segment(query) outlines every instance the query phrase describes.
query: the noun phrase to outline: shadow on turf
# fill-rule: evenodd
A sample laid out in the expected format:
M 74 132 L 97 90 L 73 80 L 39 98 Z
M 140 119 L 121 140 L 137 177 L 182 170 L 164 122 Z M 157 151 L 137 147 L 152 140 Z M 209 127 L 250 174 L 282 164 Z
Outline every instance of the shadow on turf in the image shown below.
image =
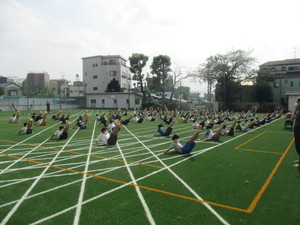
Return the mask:
M 187 158 L 191 161 L 195 161 L 195 157 L 194 159 L 193 154 L 182 154 L 183 159 L 184 158 Z M 168 155 L 178 155 L 178 152 L 174 151 L 173 152 L 169 152 Z

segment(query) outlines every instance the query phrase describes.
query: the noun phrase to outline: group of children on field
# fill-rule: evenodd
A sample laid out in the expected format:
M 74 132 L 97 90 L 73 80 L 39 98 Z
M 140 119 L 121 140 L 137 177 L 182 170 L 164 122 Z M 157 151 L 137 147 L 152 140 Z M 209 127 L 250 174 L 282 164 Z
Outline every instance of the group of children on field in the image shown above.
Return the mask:
M 96 140 L 96 146 L 100 141 L 106 145 L 114 145 L 117 143 L 118 135 L 122 125 L 127 125 L 131 122 L 142 124 L 146 115 L 149 122 L 157 121 L 157 118 L 161 120 L 153 136 L 159 135 L 162 136 L 171 136 L 173 129 L 173 125 L 175 124 L 177 115 L 179 118 L 177 123 L 185 123 L 192 122 L 192 129 L 196 129 L 194 133 L 183 146 L 179 141 L 179 135 L 175 134 L 172 137 L 172 142 L 169 148 L 161 154 L 166 154 L 172 149 L 182 154 L 186 154 L 190 153 L 196 144 L 195 142 L 198 138 L 205 128 L 206 130 L 199 140 L 206 140 L 219 141 L 222 136 L 234 136 L 235 131 L 246 132 L 250 129 L 263 125 L 282 116 L 282 111 L 277 110 L 272 113 L 267 114 L 261 118 L 256 117 L 256 110 L 249 110 L 239 114 L 227 111 L 222 111 L 218 113 L 211 110 L 201 111 L 203 110 L 195 110 L 187 112 L 181 112 L 176 110 L 168 111 L 167 109 L 163 110 L 159 108 L 155 109 L 152 108 L 137 112 L 135 111 L 128 116 L 128 109 L 122 112 L 120 108 L 117 112 L 110 111 L 107 119 L 105 111 L 102 115 L 96 114 L 94 120 L 99 122 L 98 126 L 102 126 L 101 131 Z M 61 124 L 58 129 L 50 138 L 57 137 L 57 140 L 64 140 L 68 138 L 68 133 L 70 126 L 70 111 L 65 115 L 61 115 L 61 111 L 53 114 L 51 118 Z M 47 105 L 47 111 L 41 112 L 37 114 L 34 112 L 27 122 L 22 127 L 18 134 L 31 134 L 33 131 L 33 121 L 38 126 L 46 126 L 46 119 L 49 112 Z M 76 120 L 76 124 L 73 129 L 77 128 L 81 130 L 87 128 L 87 124 L 89 120 L 89 114 L 86 110 L 83 116 L 79 116 Z M 18 113 L 12 115 L 9 123 L 20 123 L 20 111 L 13 105 L 14 110 Z M 213 127 L 216 125 L 220 125 L 214 134 Z M 233 123 L 228 128 L 226 124 L 229 121 Z M 202 120 L 198 123 L 196 118 L 202 118 Z M 163 129 L 165 123 L 167 126 L 166 130 Z

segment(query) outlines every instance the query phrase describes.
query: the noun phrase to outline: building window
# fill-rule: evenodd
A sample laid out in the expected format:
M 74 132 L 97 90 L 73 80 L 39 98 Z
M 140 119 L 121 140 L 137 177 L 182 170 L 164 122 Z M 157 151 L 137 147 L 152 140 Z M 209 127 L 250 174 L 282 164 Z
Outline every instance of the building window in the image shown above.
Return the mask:
M 110 59 L 109 62 L 110 65 L 116 65 L 117 63 L 115 59 Z
M 105 104 L 105 99 L 102 99 L 102 104 Z
M 129 104 L 129 99 L 126 99 L 126 103 Z
M 279 87 L 279 83 L 278 82 L 274 82 L 273 85 L 274 88 L 278 88 Z
M 293 87 L 294 85 L 293 81 L 290 81 L 290 87 Z
M 138 98 L 135 99 L 135 104 L 140 104 L 140 99 Z
M 286 71 L 286 67 L 284 66 L 282 66 L 281 69 L 282 71 Z
M 114 103 L 117 104 L 117 99 L 114 99 Z
M 91 99 L 91 103 L 96 103 L 96 99 Z
M 97 64 L 93 64 L 93 67 L 97 67 Z
M 290 71 L 299 71 L 299 66 L 292 66 L 287 69 Z
M 97 75 L 93 75 L 93 79 L 97 79 L 99 77 Z
M 17 91 L 15 90 L 11 90 L 10 92 L 10 96 L 17 96 Z
M 93 90 L 98 90 L 98 87 L 93 87 Z
M 300 81 L 298 81 L 298 85 L 300 88 Z
M 110 71 L 110 76 L 116 76 L 117 75 L 117 71 Z
M 81 94 L 84 92 L 81 90 L 78 92 Z
M 87 72 L 85 74 L 87 77 Z

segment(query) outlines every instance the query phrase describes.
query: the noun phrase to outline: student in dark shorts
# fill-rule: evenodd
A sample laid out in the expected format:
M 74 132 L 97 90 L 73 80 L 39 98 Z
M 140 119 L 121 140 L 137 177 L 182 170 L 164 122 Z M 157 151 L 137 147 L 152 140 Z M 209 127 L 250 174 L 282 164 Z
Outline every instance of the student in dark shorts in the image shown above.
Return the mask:
M 127 125 L 131 120 L 134 116 L 132 113 L 131 116 L 123 121 L 124 120 L 121 120 L 123 125 Z M 121 116 L 120 119 L 122 118 Z
M 106 145 L 115 145 L 117 142 L 118 132 L 120 131 L 121 121 L 117 120 L 114 121 L 115 125 L 114 129 L 113 129 L 111 134 L 108 133 L 108 129 L 106 128 L 102 128 L 101 131 L 100 135 L 97 137 L 96 141 L 96 145 L 101 141 Z
M 207 130 L 205 134 L 200 139 L 200 140 L 204 139 L 209 140 L 219 141 L 222 134 L 221 133 L 221 132 L 223 129 L 225 125 L 226 121 L 224 121 L 218 130 L 215 134 L 212 132 L 212 128 L 209 124 L 206 128 Z
M 59 137 L 56 139 L 58 140 L 64 140 L 68 138 L 68 132 L 70 124 L 70 122 L 68 121 L 66 121 L 66 126 L 60 126 L 59 129 L 49 138 L 51 139 L 55 136 Z
M 297 97 L 295 109 L 292 114 L 292 119 L 295 119 L 294 130 L 295 146 L 297 154 L 298 152 L 299 159 L 293 162 L 297 164 L 294 164 L 295 167 L 300 167 L 300 96 L 298 99 Z
M 230 136 L 234 136 L 234 134 L 235 126 L 237 122 L 237 118 L 235 117 L 234 116 L 234 121 L 232 125 L 231 126 L 229 131 L 225 128 L 227 127 L 224 123 L 224 126 L 222 130 L 221 129 L 221 134 L 224 135 Z
M 89 115 L 87 110 L 86 110 L 83 118 L 83 122 L 78 122 L 77 125 L 80 129 L 80 130 L 85 129 L 87 128 L 87 124 L 89 119 Z
M 173 119 L 171 123 L 169 125 L 166 131 L 164 131 L 163 126 L 163 122 L 158 125 L 158 129 L 156 131 L 153 135 L 154 136 L 158 133 L 162 136 L 169 136 L 172 132 L 173 128 L 171 127 L 173 126 L 175 121 L 177 120 Z
M 172 149 L 176 150 L 178 153 L 183 154 L 189 154 L 195 146 L 197 144 L 194 142 L 198 137 L 199 135 L 202 131 L 202 127 L 200 124 L 197 128 L 196 132 L 195 132 L 183 146 L 179 143 L 179 136 L 175 134 L 172 138 L 173 142 L 171 144 L 169 148 L 162 153 L 160 154 L 165 154 L 169 152 Z
M 237 125 L 236 130 L 243 132 L 247 132 L 250 127 L 254 127 L 252 126 L 259 120 L 254 120 L 249 123 L 247 123 L 249 121 L 246 120 L 247 125 L 242 127 L 241 125 L 241 121 L 236 122 L 238 123 L 238 127 Z
M 22 128 L 21 129 L 18 134 L 32 134 L 32 123 L 33 119 L 31 118 L 29 118 L 28 123 L 24 123 Z
M 144 112 L 143 114 L 139 119 L 137 122 L 138 123 L 142 123 L 146 114 Z
M 46 106 L 46 110 L 49 114 L 50 110 L 50 103 L 51 102 L 47 101 Z

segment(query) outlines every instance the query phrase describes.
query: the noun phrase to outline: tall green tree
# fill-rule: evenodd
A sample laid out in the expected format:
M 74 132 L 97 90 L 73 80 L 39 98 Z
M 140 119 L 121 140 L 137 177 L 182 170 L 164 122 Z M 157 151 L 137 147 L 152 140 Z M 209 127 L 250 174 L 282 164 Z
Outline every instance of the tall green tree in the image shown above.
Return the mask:
M 161 85 L 162 95 L 162 104 L 164 107 L 165 103 L 165 87 L 166 81 L 171 70 L 170 65 L 171 67 L 171 59 L 169 56 L 165 55 L 159 55 L 154 57 L 153 56 L 153 61 L 150 67 L 151 69 L 151 73 L 158 78 L 159 81 Z
M 145 54 L 137 53 L 133 53 L 132 56 L 129 57 L 130 66 L 130 70 L 133 74 L 133 80 L 137 80 L 140 85 L 140 88 L 141 92 L 143 95 L 143 103 L 147 102 L 146 101 L 146 93 L 144 89 L 144 82 L 143 84 L 144 79 L 143 68 L 145 67 L 148 60 L 148 56 L 143 55 Z
M 190 92 L 190 87 L 186 86 L 180 86 L 176 88 L 174 94 L 175 98 L 181 98 L 185 100 L 188 100 Z
M 222 99 L 224 108 L 227 108 L 229 101 L 227 101 L 231 99 L 230 95 L 233 93 L 228 89 L 231 82 L 247 79 L 253 75 L 253 71 L 252 67 L 256 59 L 251 56 L 252 51 L 238 50 L 233 50 L 223 54 L 218 54 L 210 57 L 206 59 L 206 63 L 200 65 L 199 69 L 192 73 L 190 76 L 206 82 L 211 85 L 217 83 L 222 90 L 222 91 L 215 94 L 218 99 Z
M 121 88 L 120 87 L 119 81 L 114 78 L 113 78 L 110 83 L 109 82 L 105 91 L 106 92 L 122 92 Z
M 266 68 L 265 70 L 265 68 L 260 70 L 257 73 L 256 79 L 255 79 L 253 87 L 253 93 L 252 93 L 254 100 L 258 102 L 259 104 L 260 110 L 263 110 L 263 107 L 265 103 L 270 102 L 272 101 L 273 95 L 272 88 L 269 82 L 268 82 L 270 78 L 270 70 Z

